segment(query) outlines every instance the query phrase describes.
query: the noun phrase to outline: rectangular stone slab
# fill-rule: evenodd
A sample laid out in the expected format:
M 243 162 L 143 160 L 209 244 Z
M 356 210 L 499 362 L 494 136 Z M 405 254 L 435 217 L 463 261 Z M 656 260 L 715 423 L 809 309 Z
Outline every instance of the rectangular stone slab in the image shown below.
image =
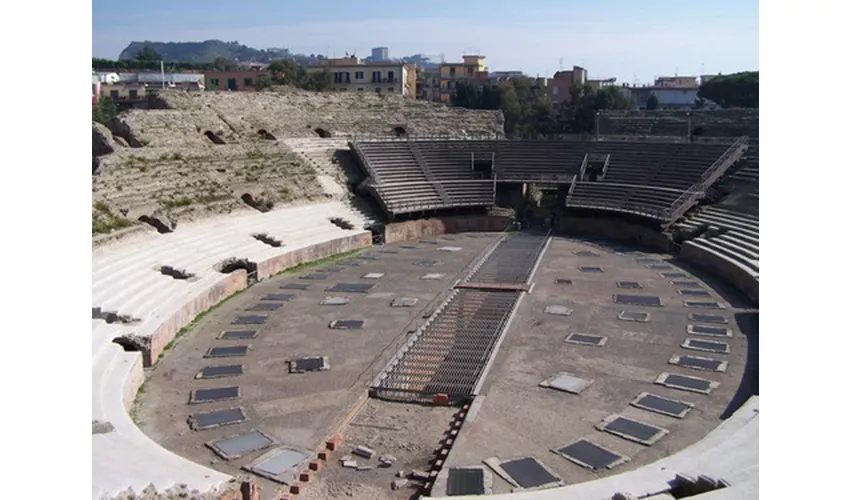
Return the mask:
M 245 309 L 248 311 L 274 311 L 281 308 L 283 304 L 276 302 L 261 302 Z
M 233 408 L 229 409 L 219 410 L 198 414 L 191 416 L 189 420 L 190 426 L 193 430 L 203 430 L 245 422 L 247 418 L 242 408 Z
M 482 495 L 485 493 L 484 476 L 484 471 L 480 469 L 451 468 L 449 471 L 447 486 L 447 496 L 474 495 Z
M 684 356 L 675 355 L 670 358 L 669 363 L 678 366 L 699 370 L 722 372 L 726 370 L 727 362 L 715 359 L 703 357 L 686 355 Z
M 687 330 L 687 334 L 696 335 L 718 337 L 732 337 L 732 332 L 730 328 L 710 325 L 688 325 Z
M 615 304 L 628 305 L 634 305 L 654 307 L 661 307 L 662 305 L 660 297 L 651 295 L 633 294 L 613 294 L 613 300 Z
M 728 324 L 728 319 L 724 316 L 719 314 L 703 313 L 689 313 L 689 319 L 693 321 L 707 323 Z
M 268 301 L 288 301 L 292 300 L 295 296 L 295 294 L 289 293 L 271 293 L 263 296 L 261 300 Z
M 523 488 L 533 488 L 552 483 L 558 483 L 560 480 L 543 467 L 538 461 L 531 457 L 526 457 L 506 462 L 502 462 L 500 466 L 506 472 Z
M 233 320 L 232 324 L 263 324 L 267 321 L 268 317 L 267 315 L 246 315 L 242 316 L 238 316 Z
M 227 377 L 238 376 L 243 373 L 243 365 L 240 364 L 236 365 L 230 365 L 208 366 L 201 369 L 198 373 L 195 378 L 200 379 L 222 378 Z
M 361 320 L 334 320 L 329 324 L 329 328 L 334 329 L 361 329 L 365 321 Z
M 300 471 L 300 465 L 309 459 L 310 455 L 301 451 L 289 448 L 278 448 L 267 453 L 260 457 L 246 468 L 252 472 L 268 479 L 287 484 L 294 481 Z
M 676 418 L 684 418 L 695 405 L 692 403 L 672 399 L 645 392 L 637 396 L 630 404 L 635 407 Z
M 698 377 L 687 376 L 668 373 L 662 373 L 655 381 L 655 383 L 664 386 L 681 390 L 703 394 L 708 394 L 719 385 L 719 383 Z
M 623 310 L 618 315 L 618 319 L 625 321 L 648 322 L 650 319 L 650 313 L 646 312 L 638 311 L 627 311 Z
M 259 430 L 252 430 L 247 432 L 209 442 L 207 444 L 213 451 L 225 460 L 232 460 L 240 457 L 272 446 L 275 442 L 274 440 Z
M 224 387 L 205 389 L 199 389 L 193 390 L 190 394 L 190 404 L 206 403 L 207 402 L 228 400 L 238 398 L 240 393 L 238 386 L 227 386 L 229 387 Z
M 246 355 L 249 349 L 250 345 L 239 345 L 237 346 L 218 346 L 210 348 L 207 352 L 204 357 L 207 358 L 236 357 L 240 357 Z
M 325 290 L 331 292 L 346 293 L 367 293 L 376 285 L 372 283 L 338 283 L 330 287 Z
M 252 339 L 257 337 L 259 331 L 255 330 L 240 329 L 238 330 L 227 330 L 223 331 L 218 338 L 222 340 L 237 340 Z
M 607 341 L 607 337 L 580 333 L 571 333 L 565 340 L 566 342 L 585 345 L 589 345 L 601 347 L 605 345 Z
M 612 415 L 605 419 L 597 428 L 625 439 L 649 446 L 653 444 L 669 432 L 665 429 L 648 424 L 629 418 L 618 415 Z
M 310 284 L 302 283 L 288 283 L 279 287 L 281 288 L 279 289 L 294 290 L 306 290 L 311 286 Z
M 606 449 L 599 445 L 585 439 L 581 439 L 571 444 L 552 450 L 556 453 L 581 466 L 595 470 L 606 468 L 610 469 L 628 460 L 628 458 Z

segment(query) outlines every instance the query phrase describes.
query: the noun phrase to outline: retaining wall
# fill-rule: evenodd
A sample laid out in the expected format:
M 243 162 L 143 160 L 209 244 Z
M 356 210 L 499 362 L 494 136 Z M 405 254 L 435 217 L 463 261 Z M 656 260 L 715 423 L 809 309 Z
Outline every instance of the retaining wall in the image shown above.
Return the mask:
M 638 224 L 619 218 L 596 216 L 571 216 L 561 218 L 559 222 L 559 228 L 562 233 L 573 236 L 596 236 L 636 245 L 648 249 L 663 253 L 671 253 L 672 243 L 668 235 L 660 233 L 658 229 Z
M 510 224 L 510 218 L 505 216 L 493 216 L 482 215 L 478 216 L 448 216 L 423 219 L 387 224 L 385 228 L 384 240 L 386 244 L 417 239 L 421 238 L 461 232 L 498 232 L 507 229 Z

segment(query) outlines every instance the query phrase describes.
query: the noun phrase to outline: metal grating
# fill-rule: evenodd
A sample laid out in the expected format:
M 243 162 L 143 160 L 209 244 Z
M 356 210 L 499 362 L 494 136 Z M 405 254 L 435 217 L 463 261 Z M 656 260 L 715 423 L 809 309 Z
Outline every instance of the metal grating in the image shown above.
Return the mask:
M 649 446 L 653 444 L 670 432 L 665 429 L 629 418 L 618 415 L 612 415 L 605 419 L 601 424 L 597 426 L 597 429 L 611 433 L 625 439 Z
M 576 251 L 573 253 L 577 256 L 582 257 L 598 257 L 599 255 L 598 253 L 591 251 L 586 250 L 582 250 L 580 251 Z
M 638 311 L 632 311 L 622 310 L 618 315 L 618 319 L 625 321 L 644 322 L 648 322 L 650 319 L 650 313 L 646 312 Z
M 275 441 L 264 433 L 258 430 L 252 430 L 241 434 L 223 438 L 207 443 L 207 446 L 211 448 L 214 452 L 226 460 L 231 460 L 236 459 L 247 454 L 267 448 L 275 444 Z
M 230 365 L 208 366 L 201 369 L 195 377 L 197 379 L 204 379 L 221 378 L 242 375 L 243 371 L 243 365 L 238 364 L 236 365 Z
M 338 283 L 330 287 L 326 288 L 326 291 L 332 292 L 351 293 L 368 293 L 370 289 L 374 287 L 375 285 L 371 283 Z
M 338 306 L 347 304 L 349 301 L 349 299 L 344 297 L 327 297 L 321 301 L 319 305 L 327 305 Z
M 198 389 L 191 391 L 189 404 L 194 404 L 235 399 L 239 397 L 240 391 L 238 386 L 229 386 L 227 387 L 205 389 Z
M 565 340 L 565 342 L 576 344 L 587 345 L 591 345 L 600 347 L 604 346 L 607 342 L 607 337 L 581 333 L 571 333 Z
M 603 273 L 604 269 L 602 267 L 598 266 L 581 266 L 578 268 L 581 272 L 592 273 Z
M 310 284 L 302 283 L 288 283 L 280 287 L 281 289 L 292 290 L 306 290 L 311 286 Z
M 222 340 L 238 340 L 251 339 L 256 338 L 258 334 L 258 330 L 224 330 L 218 338 Z
M 222 346 L 210 348 L 204 356 L 206 358 L 235 357 L 245 356 L 250 348 L 250 345 L 238 345 L 236 346 Z
M 681 295 L 686 296 L 707 297 L 711 297 L 710 292 L 702 289 L 678 289 L 678 293 Z
M 620 288 L 627 289 L 642 289 L 643 287 L 639 282 L 633 281 L 618 281 L 616 285 Z
M 711 358 L 696 356 L 692 356 L 688 355 L 684 356 L 675 355 L 670 358 L 669 363 L 677 366 L 699 370 L 722 372 L 726 370 L 728 362 Z
M 724 309 L 724 306 L 718 302 L 714 301 L 703 301 L 685 300 L 683 302 L 686 307 L 696 308 L 713 309 Z
M 662 304 L 659 296 L 632 294 L 614 294 L 613 297 L 614 304 L 629 305 L 649 306 L 656 307 L 661 307 Z
M 690 410 L 694 407 L 693 403 L 672 399 L 645 392 L 638 395 L 630 404 L 635 407 L 649 411 L 681 419 L 685 417 Z
M 554 452 L 571 461 L 581 466 L 595 470 L 606 468 L 610 469 L 630 459 L 613 452 L 595 443 L 584 439 L 581 439 L 573 443 L 553 450 Z
M 233 408 L 229 409 L 219 410 L 193 415 L 189 418 L 189 426 L 194 430 L 203 430 L 220 427 L 226 425 L 236 424 L 244 422 L 247 418 L 242 408 Z
M 727 324 L 729 320 L 724 316 L 719 314 L 701 313 L 689 313 L 689 319 L 693 321 L 700 322 L 708 323 Z
M 441 264 L 442 263 L 438 260 L 430 259 L 425 259 L 414 262 L 413 264 L 418 266 L 427 267 L 433 267 Z
M 328 274 L 326 273 L 310 273 L 300 276 L 300 279 L 311 280 L 323 280 L 328 278 Z
M 674 286 L 694 288 L 703 286 L 699 282 L 692 280 L 673 280 L 669 283 Z
M 553 483 L 558 483 L 560 480 L 545 468 L 534 458 L 528 457 L 500 463 L 500 467 L 522 488 L 534 488 Z
M 324 371 L 330 369 L 330 365 L 327 357 L 317 356 L 311 356 L 296 359 L 289 361 L 290 367 L 290 373 L 302 373 L 314 371 Z
M 482 469 L 465 468 L 451 468 L 449 471 L 446 494 L 450 496 L 475 495 L 481 495 L 485 493 L 484 472 Z
M 245 309 L 248 311 L 274 311 L 281 308 L 282 304 L 278 302 L 261 302 Z
M 261 300 L 268 301 L 289 301 L 295 297 L 295 294 L 289 293 L 272 293 L 264 296 Z M 300 286 L 303 284 L 296 284 Z M 308 284 L 304 286 L 309 286 Z
M 244 316 L 239 316 L 233 320 L 232 324 L 264 324 L 269 317 L 266 315 L 246 315 Z
M 721 337 L 732 337 L 732 332 L 730 328 L 708 325 L 689 325 L 687 327 L 687 334 L 706 336 Z
M 364 323 L 364 320 L 334 320 L 329 323 L 329 329 L 361 329 Z
M 571 285 L 573 284 L 573 280 L 572 279 L 560 278 L 556 278 L 554 281 L 555 284 L 567 285 Z
M 442 393 L 454 398 L 462 398 L 471 396 L 502 330 L 519 296 L 519 292 L 496 292 L 461 289 L 454 292 L 440 312 L 431 318 L 420 334 L 412 339 L 382 375 L 378 377 L 373 385 L 373 394 L 378 397 L 406 401 Z
M 526 283 L 530 276 L 539 258 L 547 240 L 547 235 L 516 234 L 501 241 L 481 264 L 465 281 L 475 283 Z

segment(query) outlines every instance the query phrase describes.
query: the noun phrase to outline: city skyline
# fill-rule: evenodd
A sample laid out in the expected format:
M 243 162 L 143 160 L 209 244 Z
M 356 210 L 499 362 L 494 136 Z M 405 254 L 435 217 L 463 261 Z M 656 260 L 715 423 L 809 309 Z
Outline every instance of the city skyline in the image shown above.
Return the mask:
M 226 5 L 211 10 L 208 3 L 190 0 L 176 4 L 159 0 L 150 0 L 141 14 L 127 6 L 105 8 L 105 0 L 93 0 L 93 56 L 115 59 L 130 42 L 147 40 L 166 42 L 218 40 L 233 41 L 258 49 L 277 47 L 300 53 L 342 57 L 348 52 L 366 58 L 374 47 L 387 46 L 391 58 L 421 53 L 435 60 L 459 61 L 464 54 L 478 53 L 487 56 L 487 65 L 491 71 L 520 70 L 529 75 L 550 77 L 560 69 L 571 69 L 574 64 L 586 68 L 591 78 L 616 78 L 619 83 L 651 83 L 657 76 L 716 74 L 758 69 L 758 2 L 722 0 L 706 5 L 657 0 L 637 4 L 623 0 L 607 0 L 588 5 L 565 5 L 555 0 L 541 0 L 521 11 L 511 11 L 516 2 L 471 0 L 442 16 L 420 17 L 421 9 L 409 4 L 379 0 L 362 6 L 331 0 L 318 12 L 314 3 L 297 1 L 280 4 L 264 0 L 246 0 L 237 7 Z M 272 24 L 267 19 L 286 19 Z

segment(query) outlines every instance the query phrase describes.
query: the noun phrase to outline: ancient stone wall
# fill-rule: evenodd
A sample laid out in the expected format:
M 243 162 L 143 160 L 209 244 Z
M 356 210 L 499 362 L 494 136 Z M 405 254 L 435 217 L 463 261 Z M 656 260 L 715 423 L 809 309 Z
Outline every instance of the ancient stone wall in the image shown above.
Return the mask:
M 386 224 L 384 238 L 386 243 L 392 243 L 461 232 L 493 232 L 506 230 L 510 223 L 510 217 L 480 215 L 482 216 L 446 216 Z
M 671 252 L 671 240 L 667 235 L 663 234 L 657 229 L 637 224 L 621 218 L 600 216 L 570 216 L 559 219 L 559 230 L 565 234 L 572 236 L 595 236 L 631 244 L 658 252 L 667 253 Z

